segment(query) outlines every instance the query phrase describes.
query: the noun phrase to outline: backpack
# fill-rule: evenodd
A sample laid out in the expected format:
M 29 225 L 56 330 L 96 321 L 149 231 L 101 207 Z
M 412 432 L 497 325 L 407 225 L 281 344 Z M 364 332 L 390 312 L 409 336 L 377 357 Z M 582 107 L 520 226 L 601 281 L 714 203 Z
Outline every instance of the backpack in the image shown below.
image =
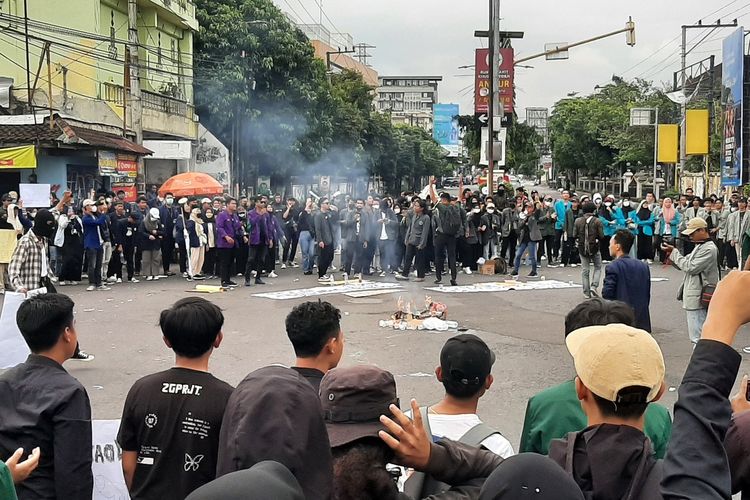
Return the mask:
M 461 229 L 462 224 L 459 209 L 455 206 L 449 205 L 443 210 L 438 212 L 440 220 L 440 228 L 442 233 L 449 236 L 457 236 Z
M 597 217 L 592 215 L 586 220 L 584 224 L 583 239 L 580 246 L 580 253 L 585 256 L 594 256 L 599 250 L 599 243 L 596 237 L 592 242 L 590 231 L 590 227 L 592 223 Z
M 449 490 L 451 486 L 436 480 L 429 475 L 424 473 L 415 471 L 404 483 L 404 492 L 409 498 L 420 499 Z M 474 447 L 480 447 L 481 443 L 492 435 L 501 433 L 484 423 L 480 423 L 468 430 L 458 441 L 459 442 Z M 432 436 L 428 415 L 428 407 L 421 407 L 420 411 L 425 430 L 429 436 Z

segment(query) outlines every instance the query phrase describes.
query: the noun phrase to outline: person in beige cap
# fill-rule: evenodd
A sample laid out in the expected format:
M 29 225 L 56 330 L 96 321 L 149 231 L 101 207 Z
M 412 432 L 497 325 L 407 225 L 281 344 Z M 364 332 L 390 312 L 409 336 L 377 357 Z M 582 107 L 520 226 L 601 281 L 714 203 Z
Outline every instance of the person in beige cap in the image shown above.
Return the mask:
M 687 236 L 694 245 L 694 249 L 689 255 L 682 255 L 680 251 L 671 245 L 662 244 L 662 249 L 666 252 L 671 254 L 670 258 L 674 266 L 686 273 L 677 298 L 683 302 L 683 308 L 686 312 L 689 337 L 694 347 L 700 338 L 707 312 L 701 303 L 701 296 L 703 287 L 708 284 L 717 284 L 721 278 L 718 265 L 718 249 L 715 244 L 710 238 L 706 220 L 699 217 L 688 220 L 687 228 L 681 232 Z
M 566 438 L 552 441 L 548 456 L 571 474 L 583 491 L 586 498 L 623 498 L 623 492 L 632 492 L 632 496 L 624 498 L 659 498 L 659 484 L 662 468 L 658 467 L 651 442 L 644 432 L 645 412 L 649 404 L 658 400 L 664 392 L 665 363 L 659 345 L 648 332 L 622 324 L 583 327 L 566 336 L 566 344 L 573 358 L 577 375 L 575 382 L 577 395 L 588 421 L 588 427 L 582 431 L 570 433 Z

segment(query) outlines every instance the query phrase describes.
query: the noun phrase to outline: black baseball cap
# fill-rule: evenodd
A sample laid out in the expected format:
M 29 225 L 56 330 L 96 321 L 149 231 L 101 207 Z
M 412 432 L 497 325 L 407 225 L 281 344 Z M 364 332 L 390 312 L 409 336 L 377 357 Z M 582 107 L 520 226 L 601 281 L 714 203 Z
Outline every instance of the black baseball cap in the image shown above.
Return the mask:
M 451 200 L 452 198 L 452 196 L 447 192 L 443 192 L 440 194 L 440 198 L 443 199 Z
M 443 373 L 443 378 L 468 386 L 478 386 L 484 384 L 496 359 L 494 354 L 483 340 L 474 334 L 462 334 L 449 339 L 442 348 L 440 356 L 440 362 Z

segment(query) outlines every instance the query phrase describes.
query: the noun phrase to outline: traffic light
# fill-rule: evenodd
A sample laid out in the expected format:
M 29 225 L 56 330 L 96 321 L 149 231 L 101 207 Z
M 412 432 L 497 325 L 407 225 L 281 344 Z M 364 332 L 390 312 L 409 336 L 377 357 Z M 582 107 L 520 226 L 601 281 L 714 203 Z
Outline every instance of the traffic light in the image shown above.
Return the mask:
M 631 47 L 636 45 L 635 23 L 630 17 L 626 25 L 626 41 L 627 45 L 631 46 Z

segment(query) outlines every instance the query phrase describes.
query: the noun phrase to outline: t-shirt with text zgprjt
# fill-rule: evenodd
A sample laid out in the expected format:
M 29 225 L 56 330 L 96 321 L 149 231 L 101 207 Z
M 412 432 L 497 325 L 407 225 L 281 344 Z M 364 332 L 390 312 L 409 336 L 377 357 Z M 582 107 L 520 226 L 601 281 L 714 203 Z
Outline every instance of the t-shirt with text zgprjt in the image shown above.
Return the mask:
M 126 399 L 117 440 L 123 451 L 137 452 L 137 462 L 130 493 L 133 500 L 156 499 L 160 500 L 183 499 L 192 491 L 215 478 L 220 428 L 227 402 L 233 390 L 232 386 L 205 372 L 181 368 L 174 368 L 147 376 L 136 382 L 130 390 Z

